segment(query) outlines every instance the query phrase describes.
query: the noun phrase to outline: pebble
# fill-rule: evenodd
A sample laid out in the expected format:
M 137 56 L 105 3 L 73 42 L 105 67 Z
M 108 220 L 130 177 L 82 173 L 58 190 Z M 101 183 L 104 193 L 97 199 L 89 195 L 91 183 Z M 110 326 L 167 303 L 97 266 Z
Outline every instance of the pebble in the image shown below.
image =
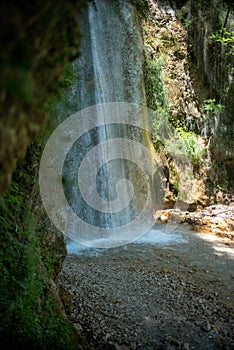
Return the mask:
M 190 350 L 190 346 L 188 342 L 187 344 L 186 342 L 182 344 L 181 349 L 184 350 Z
M 210 321 L 204 321 L 201 325 L 201 329 L 206 332 L 209 332 L 211 330 L 211 326 L 209 322 Z
M 77 331 L 83 333 L 83 326 L 82 328 L 81 324 L 77 323 L 73 323 L 73 325 Z
M 164 249 L 158 249 L 156 254 L 161 256 L 161 261 L 155 266 L 154 259 L 145 260 L 145 249 L 141 255 L 134 256 L 129 246 L 127 251 L 123 255 L 110 252 L 100 257 L 82 257 L 76 258 L 68 257 L 59 276 L 59 282 L 71 296 L 74 309 L 67 314 L 77 330 L 88 336 L 89 341 L 93 343 L 95 350 L 112 349 L 123 350 L 188 349 L 212 349 L 209 344 L 230 344 L 233 324 L 231 322 L 231 294 L 224 299 L 223 294 L 227 289 L 220 290 L 220 283 L 212 270 L 212 280 L 207 280 L 206 268 L 198 269 L 199 273 L 192 276 L 184 266 L 189 266 L 185 254 L 181 252 L 177 261 L 175 253 Z M 212 331 L 217 324 L 216 332 Z M 184 263 L 180 262 L 182 256 Z M 210 299 L 210 295 L 216 297 Z

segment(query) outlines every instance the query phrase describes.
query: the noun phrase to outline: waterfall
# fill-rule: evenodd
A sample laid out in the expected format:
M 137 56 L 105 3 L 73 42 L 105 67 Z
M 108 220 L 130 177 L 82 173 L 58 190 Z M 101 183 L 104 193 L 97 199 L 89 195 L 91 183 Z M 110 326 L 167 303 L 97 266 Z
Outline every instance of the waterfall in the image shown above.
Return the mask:
M 58 131 L 55 142 L 63 156 L 58 160 L 59 164 L 64 160 L 63 165 L 54 165 L 58 171 L 62 170 L 63 193 L 57 194 L 57 198 L 49 207 L 55 212 L 53 216 L 58 218 L 58 198 L 63 198 L 63 205 L 62 214 L 65 224 L 61 220 L 56 226 L 63 226 L 66 236 L 75 241 L 86 245 L 106 247 L 117 246 L 130 242 L 139 237 L 149 230 L 153 224 L 151 196 L 152 160 L 148 130 L 142 65 L 143 59 L 141 37 L 135 9 L 129 1 L 121 0 L 114 1 L 106 0 L 98 0 L 90 4 L 87 12 L 83 19 L 83 33 L 81 45 L 81 58 L 74 63 L 73 67 L 78 79 L 66 95 L 66 101 L 61 103 L 57 107 L 57 113 L 60 120 L 67 118 L 59 127 L 67 130 L 64 135 Z M 78 112 L 79 118 L 73 116 Z M 80 138 L 74 137 L 77 132 Z M 51 188 L 48 192 L 56 190 Z
M 117 0 L 118 1 L 97 0 L 94 5 L 90 5 L 87 14 L 83 21 L 83 39 L 81 45 L 81 58 L 75 63 L 80 82 L 76 85 L 75 92 L 79 110 L 95 103 L 116 102 L 130 102 L 140 104 L 145 102 L 142 65 L 143 59 L 141 37 L 135 10 L 129 1 Z

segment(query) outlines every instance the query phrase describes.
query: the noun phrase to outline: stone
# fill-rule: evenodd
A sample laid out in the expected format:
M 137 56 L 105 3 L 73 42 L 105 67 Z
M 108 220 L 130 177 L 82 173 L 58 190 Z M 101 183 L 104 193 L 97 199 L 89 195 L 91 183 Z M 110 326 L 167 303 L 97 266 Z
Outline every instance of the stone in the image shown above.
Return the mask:
M 81 324 L 77 323 L 73 323 L 74 328 L 80 333 L 84 332 L 83 331 L 83 326 L 82 328 Z
M 176 346 L 174 347 L 180 348 L 181 342 L 178 340 L 174 338 L 171 338 L 170 340 L 170 344 Z
M 211 330 L 211 326 L 209 322 L 210 321 L 205 320 L 207 321 L 202 322 L 201 327 L 202 330 L 206 332 L 209 332 Z
M 116 343 L 112 346 L 114 346 L 114 350 L 131 350 L 129 348 L 124 345 L 121 345 L 117 343 Z
M 170 213 L 167 211 L 162 211 L 160 216 L 159 219 L 162 223 L 164 223 L 168 222 L 170 217 Z

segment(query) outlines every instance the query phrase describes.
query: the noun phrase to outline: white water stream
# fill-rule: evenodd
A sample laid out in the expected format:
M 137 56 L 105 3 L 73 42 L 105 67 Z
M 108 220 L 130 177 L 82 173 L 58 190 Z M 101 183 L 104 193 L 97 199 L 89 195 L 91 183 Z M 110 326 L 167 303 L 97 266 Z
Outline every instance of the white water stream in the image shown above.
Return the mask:
M 83 22 L 83 37 L 81 45 L 81 57 L 74 65 L 79 81 L 72 87 L 66 106 L 60 106 L 60 113 L 72 114 L 87 107 L 109 103 L 113 103 L 113 115 L 110 123 L 110 108 L 99 108 L 89 115 L 85 112 L 79 122 L 81 130 L 87 130 L 78 141 L 74 143 L 65 160 L 63 169 L 64 191 L 69 204 L 78 217 L 86 224 L 85 228 L 74 225 L 72 219 L 67 218 L 66 235 L 77 243 L 68 242 L 68 253 L 80 252 L 82 248 L 79 243 L 88 247 L 105 248 L 125 245 L 130 242 L 156 244 L 181 241 L 179 235 L 171 234 L 152 229 L 143 237 L 147 230 L 153 226 L 152 219 L 148 219 L 149 212 L 153 212 L 152 201 L 147 196 L 147 191 L 151 193 L 154 168 L 154 161 L 147 158 L 146 147 L 150 148 L 150 142 L 142 131 L 147 129 L 147 113 L 138 106 L 146 104 L 144 87 L 143 70 L 143 57 L 140 31 L 135 10 L 129 1 L 118 0 L 114 1 L 106 0 L 97 0 L 94 5 L 90 5 L 86 16 Z M 77 181 L 77 175 L 84 159 L 88 165 L 81 182 Z M 98 156 L 91 157 L 91 151 L 100 144 Z M 113 142 L 111 141 L 130 139 L 132 143 L 124 143 L 124 141 Z M 134 108 L 126 109 L 126 103 L 134 104 Z M 144 147 L 134 148 L 135 143 L 142 143 Z M 89 181 L 83 187 L 83 193 L 81 186 L 85 180 Z M 89 124 L 98 126 L 91 129 Z M 137 221 L 138 213 L 143 213 Z M 147 210 L 143 209 L 147 201 Z M 92 200 L 92 195 L 98 199 Z M 116 154 L 115 160 L 113 154 Z

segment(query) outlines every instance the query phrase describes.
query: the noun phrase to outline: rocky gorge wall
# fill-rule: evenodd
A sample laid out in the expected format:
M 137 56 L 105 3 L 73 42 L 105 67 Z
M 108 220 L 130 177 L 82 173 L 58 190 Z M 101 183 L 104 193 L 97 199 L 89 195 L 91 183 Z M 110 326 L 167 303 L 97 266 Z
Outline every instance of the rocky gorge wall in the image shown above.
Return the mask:
M 208 127 L 208 134 L 211 139 L 210 147 L 212 162 L 209 177 L 210 182 L 214 183 L 215 187 L 225 190 L 229 189 L 233 192 L 234 184 L 234 175 L 233 171 L 234 163 L 234 147 L 233 143 L 234 137 L 234 59 L 233 47 L 234 11 L 233 5 L 229 2 L 222 2 L 214 0 L 205 2 L 199 1 L 191 1 L 187 8 L 186 18 L 191 21 L 188 30 L 188 41 L 192 48 L 191 54 L 192 68 L 192 74 L 196 75 L 195 81 L 201 80 L 204 93 L 200 94 L 197 88 L 198 96 L 205 97 L 205 99 L 215 99 L 215 102 L 224 107 L 219 110 L 215 104 L 206 117 L 210 120 L 204 124 Z M 229 45 L 227 39 L 231 37 Z M 216 39 L 211 37 L 216 35 Z M 226 29 L 227 35 L 225 33 Z
M 78 57 L 80 37 L 79 21 L 81 13 L 86 1 L 61 1 L 55 3 L 49 2 L 44 4 L 39 1 L 31 2 L 1 2 L 0 7 L 1 18 L 0 25 L 0 36 L 2 47 L 0 59 L 1 106 L 0 113 L 0 230 L 1 236 L 0 253 L 0 310 L 1 314 L 0 331 L 0 349 L 82 349 L 87 348 L 86 342 L 67 320 L 58 292 L 56 277 L 60 270 L 66 254 L 65 238 L 50 224 L 40 199 L 38 187 L 38 174 L 39 162 L 46 136 L 52 129 L 51 115 L 53 107 L 53 101 L 61 90 L 70 84 L 69 62 Z M 36 142 L 32 144 L 42 131 L 44 125 L 44 132 Z M 49 123 L 45 123 L 49 118 Z
M 173 155 L 167 147 L 160 145 L 155 139 L 155 146 L 159 153 L 164 167 L 169 174 L 167 181 L 166 209 L 175 205 L 192 210 L 214 203 L 231 203 L 233 190 L 233 64 L 232 47 L 210 38 L 212 34 L 221 29 L 224 24 L 228 9 L 227 5 L 214 1 L 205 4 L 201 1 L 151 1 L 149 3 L 149 12 L 142 21 L 145 56 L 145 81 L 148 105 L 170 121 L 174 128 L 176 137 L 180 141 L 175 144 L 177 155 L 182 153 L 191 162 L 192 174 L 186 185 L 190 193 L 187 197 L 183 196 L 178 204 L 179 192 L 179 174 L 183 172 L 173 159 Z M 230 9 L 227 24 L 227 31 L 231 33 L 233 29 L 233 14 Z
M 66 2 L 62 0 L 57 2 L 56 7 L 51 3 L 43 5 L 39 0 L 32 3 L 19 3 L 13 0 L 10 4 L 2 2 L 0 7 L 1 17 L 1 40 L 2 46 L 0 62 L 1 105 L 0 114 L 0 195 L 5 192 L 11 181 L 11 176 L 16 166 L 17 160 L 24 158 L 27 146 L 39 135 L 45 122 L 48 118 L 47 100 L 57 91 L 58 86 L 65 87 L 66 83 L 61 81 L 61 77 L 65 64 L 78 57 L 81 32 L 78 25 L 82 7 L 86 1 L 72 1 Z

